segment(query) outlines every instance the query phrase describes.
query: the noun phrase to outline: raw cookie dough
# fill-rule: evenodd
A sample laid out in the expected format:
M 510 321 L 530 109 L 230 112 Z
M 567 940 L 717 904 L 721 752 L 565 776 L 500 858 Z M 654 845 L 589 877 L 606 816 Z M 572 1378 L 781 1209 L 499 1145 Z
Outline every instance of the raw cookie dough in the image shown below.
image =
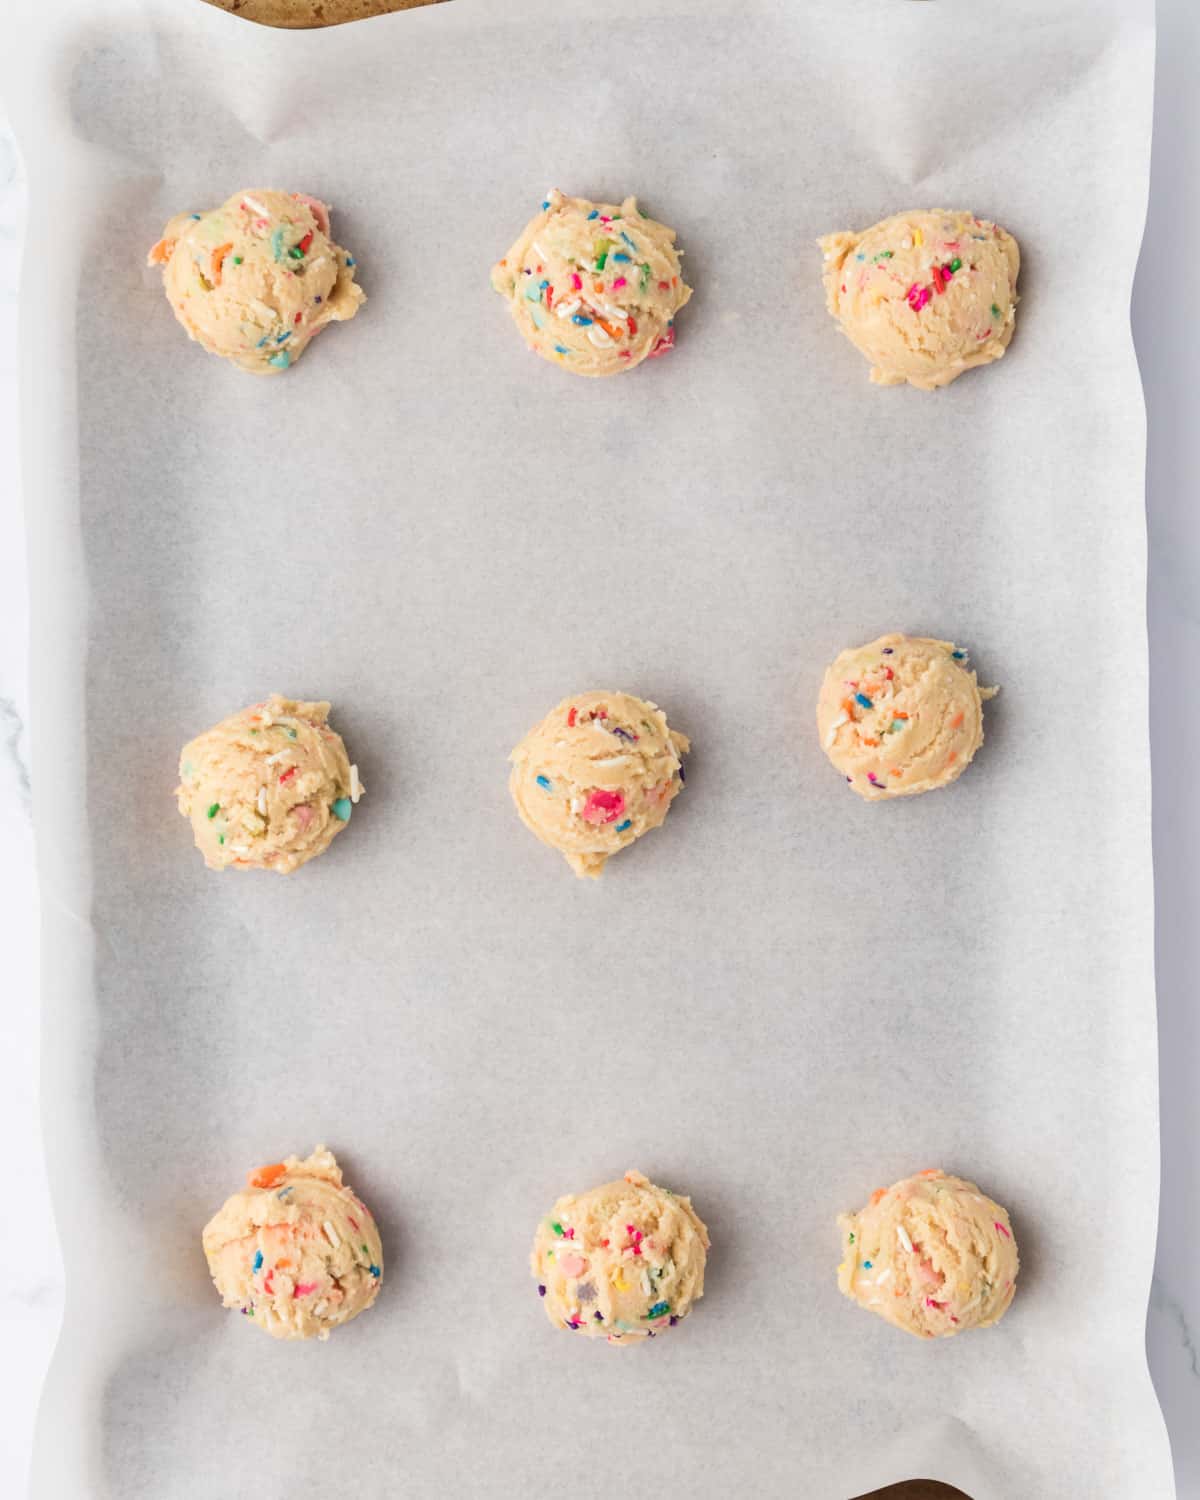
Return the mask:
M 381 1284 L 383 1261 L 379 1231 L 369 1211 L 345 1184 L 333 1153 L 318 1145 L 308 1158 L 289 1157 L 283 1162 L 261 1167 L 249 1174 L 246 1189 L 231 1196 L 204 1228 L 202 1242 L 212 1277 L 226 1307 L 238 1309 L 273 1337 L 284 1339 L 328 1338 L 331 1329 L 357 1316 L 374 1302 Z
M 950 784 L 963 772 L 983 741 L 982 701 L 995 695 L 997 688 L 979 688 L 975 672 L 966 665 L 967 653 L 950 642 L 892 633 L 862 647 L 841 652 L 825 673 L 817 706 L 817 727 L 826 754 L 856 792 L 869 800 L 917 794 Z
M 608 858 L 663 822 L 685 779 L 681 759 L 690 747 L 687 737 L 669 728 L 664 714 L 655 704 L 621 692 L 595 691 L 564 699 L 512 750 L 510 789 L 519 814 L 528 828 L 544 843 L 562 853 L 578 876 L 599 877 Z
M 656 1186 L 638 1171 L 628 1171 L 623 1178 L 578 1195 L 562 1196 L 537 1229 L 530 1264 L 551 1323 L 620 1345 L 636 1343 L 679 1323 L 702 1295 L 708 1243 L 708 1232 L 688 1200 Z
M 203 214 L 183 213 L 172 219 L 149 254 L 148 264 L 162 264 L 165 292 L 177 317 L 193 340 L 251 373 L 276 374 L 296 363 L 312 338 L 330 322 L 349 320 L 366 298 L 355 282 L 355 259 L 330 240 L 329 210 L 321 201 L 303 194 L 252 190 L 234 195 L 219 208 Z
M 925 1338 L 943 1337 L 996 1323 L 1012 1301 L 1018 1269 L 1017 1249 L 1007 1211 L 982 1194 L 974 1183 L 930 1169 L 873 1194 L 868 1205 L 858 1213 L 838 1217 L 846 1257 L 837 1272 L 841 1292 L 906 1332 Z
M 948 384 L 967 369 L 1002 358 L 1014 332 L 1020 252 L 1016 240 L 999 226 L 963 211 L 936 210 L 899 213 L 860 233 L 846 232 L 827 235 L 817 241 L 824 253 L 824 279 L 828 308 L 846 335 L 871 363 L 870 380 L 885 385 L 908 383 L 925 391 Z
M 567 197 L 555 189 L 491 274 L 492 287 L 507 299 L 513 317 L 530 347 L 539 355 L 580 375 L 606 376 L 631 368 L 646 358 L 666 353 L 675 343 L 674 317 L 692 294 L 683 281 L 674 230 L 641 214 L 632 195 L 618 206 Z
M 268 699 L 232 715 L 183 747 L 180 764 L 180 784 L 176 791 L 180 812 L 191 821 L 196 844 L 210 868 L 269 869 L 286 875 L 325 850 L 347 822 L 364 789 L 340 736 L 327 725 L 330 703 L 296 701 L 273 693 Z

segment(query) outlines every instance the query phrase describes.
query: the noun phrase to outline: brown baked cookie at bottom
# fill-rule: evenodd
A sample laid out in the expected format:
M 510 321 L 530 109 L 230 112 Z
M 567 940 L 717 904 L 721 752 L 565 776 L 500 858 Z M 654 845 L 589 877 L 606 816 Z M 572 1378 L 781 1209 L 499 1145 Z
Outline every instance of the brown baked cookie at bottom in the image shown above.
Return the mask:
M 207 2 L 250 21 L 282 28 L 311 28 L 340 24 L 381 14 L 399 11 L 440 2 L 440 0 L 207 0 Z

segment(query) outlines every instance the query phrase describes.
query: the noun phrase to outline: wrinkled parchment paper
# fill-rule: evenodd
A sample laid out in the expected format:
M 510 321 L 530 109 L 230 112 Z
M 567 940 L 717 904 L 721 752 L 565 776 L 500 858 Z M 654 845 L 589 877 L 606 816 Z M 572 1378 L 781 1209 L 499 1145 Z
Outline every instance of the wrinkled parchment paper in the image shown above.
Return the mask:
M 1158 1190 L 1144 637 L 1143 415 L 1126 314 L 1146 195 L 1152 48 L 1151 5 L 812 0 L 584 5 L 575 0 L 464 0 L 323 33 L 273 34 L 179 0 L 24 7 L 0 76 L 27 158 L 32 199 L 24 285 L 25 485 L 32 543 L 38 825 L 46 923 L 46 1131 L 70 1285 L 66 1327 L 44 1401 L 33 1493 L 114 1497 L 691 1493 L 840 1498 L 918 1474 L 951 1481 L 981 1500 L 1171 1495 L 1168 1450 L 1141 1353 Z M 824 312 L 815 235 L 927 205 L 966 206 L 1011 228 L 1025 251 L 1017 337 L 1003 362 L 935 395 L 878 389 Z M 327 198 L 371 300 L 283 379 L 255 382 L 189 346 L 142 259 L 167 217 L 247 186 L 287 186 Z M 694 295 L 669 358 L 610 382 L 577 381 L 527 355 L 488 282 L 489 265 L 552 187 L 609 199 L 631 192 L 678 230 Z M 330 1144 L 383 1224 L 388 1278 L 377 1308 L 324 1346 L 278 1346 L 216 1306 L 198 1230 L 250 1165 Z M 178 746 L 211 721 L 272 689 L 330 698 L 369 792 L 331 854 L 290 880 L 206 873 L 171 800 Z M 708 1296 L 685 1328 L 632 1354 L 571 1340 L 544 1321 L 525 1261 L 535 1221 L 557 1196 L 635 1166 L 692 1196 L 713 1233 Z M 998 1329 L 927 1347 L 860 1313 L 837 1295 L 835 1215 L 899 1176 L 934 1164 L 971 1175 L 1012 1210 L 1024 1263 L 1015 1307 Z M 564 693 L 596 683 L 652 696 L 693 740 L 688 789 L 663 829 L 584 884 L 521 829 L 505 795 L 506 751 Z M 811 720 L 821 670 L 840 648 L 894 628 L 955 638 L 1000 692 L 977 763 L 951 791 L 887 806 L 862 805 L 823 760 Z

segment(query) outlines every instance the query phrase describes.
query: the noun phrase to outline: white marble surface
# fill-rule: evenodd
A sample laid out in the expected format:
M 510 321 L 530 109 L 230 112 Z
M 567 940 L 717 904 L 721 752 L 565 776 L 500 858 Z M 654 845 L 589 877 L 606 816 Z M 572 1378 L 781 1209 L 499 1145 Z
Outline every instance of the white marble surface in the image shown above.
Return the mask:
M 1171 304 L 1164 292 L 1177 282 L 1181 255 L 1200 241 L 1200 118 L 1194 84 L 1200 66 L 1200 7 L 1195 0 L 1161 0 L 1154 181 L 1147 249 L 1134 304 L 1134 323 L 1147 386 L 1151 451 L 1149 466 L 1150 590 L 1162 1095 L 1163 1189 L 1157 1268 L 1147 1320 L 1147 1353 L 1171 1434 L 1180 1500 L 1200 1500 L 1200 1258 L 1194 1249 L 1200 1241 L 1200 1012 L 1200 922 L 1200 870 L 1193 852 L 1200 834 L 1200 779 L 1192 762 L 1200 735 L 1200 698 L 1189 680 L 1200 658 L 1200 430 L 1195 421 L 1195 391 L 1200 385 L 1200 348 L 1191 307 Z M 0 115 L 0 926 L 4 980 L 0 1019 L 0 1139 L 6 1140 L 6 1201 L 20 1207 L 20 1234 L 0 1234 L 0 1493 L 24 1494 L 38 1391 L 61 1317 L 63 1285 L 39 1143 L 37 1084 L 37 960 L 28 721 L 27 606 L 16 444 L 16 307 L 24 191 L 13 141 Z

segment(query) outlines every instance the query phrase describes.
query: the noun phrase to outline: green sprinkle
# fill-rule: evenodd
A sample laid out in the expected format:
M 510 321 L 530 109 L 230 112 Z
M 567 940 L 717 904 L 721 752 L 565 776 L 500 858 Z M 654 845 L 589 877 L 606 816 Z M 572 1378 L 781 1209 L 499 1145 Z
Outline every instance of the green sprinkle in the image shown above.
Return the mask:
M 553 1232 L 557 1237 L 561 1237 L 565 1234 L 562 1225 L 556 1221 L 551 1221 L 550 1226 Z
M 849 1243 L 853 1244 L 855 1241 L 855 1235 L 851 1232 L 849 1235 Z
M 212 803 L 207 810 L 207 816 L 210 821 L 215 818 L 220 809 L 220 803 Z
M 332 805 L 332 812 L 339 821 L 345 823 L 350 820 L 352 809 L 352 804 L 349 798 L 343 797 L 334 801 Z
M 218 841 L 219 845 L 223 846 L 225 842 L 225 834 L 218 834 Z
M 233 257 L 233 264 L 238 265 L 242 264 L 244 259 L 241 255 Z
M 287 349 L 280 349 L 268 359 L 267 363 L 277 368 L 286 369 L 290 366 L 291 360 L 291 355 Z
M 260 732 L 258 728 L 252 728 L 248 731 L 250 735 L 256 735 Z
M 650 276 L 650 267 L 648 263 L 643 263 L 640 268 L 640 285 L 639 290 L 643 291 L 646 290 Z
M 298 245 L 295 245 L 290 248 L 288 252 L 289 256 L 294 259 L 303 259 L 304 255 L 304 251 L 300 249 Z
M 665 1301 L 661 1301 L 656 1303 L 651 1307 L 646 1315 L 647 1320 L 655 1320 L 669 1313 L 669 1303 Z
M 961 269 L 962 264 L 961 257 L 955 256 L 949 264 L 950 271 L 954 273 Z
M 369 1251 L 367 1246 L 364 1242 L 361 1246 L 363 1253 L 369 1255 Z
M 894 252 L 889 250 L 876 255 L 873 259 L 874 263 L 882 259 L 888 259 L 893 258 Z
M 193 774 L 194 768 L 190 761 L 185 761 L 181 767 L 183 777 L 188 777 Z
M 289 727 L 285 731 L 289 738 L 293 740 L 297 739 L 297 731 Z
M 997 304 L 993 303 L 990 310 L 991 314 L 994 319 L 999 319 L 1001 315 L 1000 310 Z
M 599 272 L 604 270 L 607 259 L 607 255 L 612 243 L 610 239 L 602 237 L 597 239 L 594 246 L 595 270 Z

